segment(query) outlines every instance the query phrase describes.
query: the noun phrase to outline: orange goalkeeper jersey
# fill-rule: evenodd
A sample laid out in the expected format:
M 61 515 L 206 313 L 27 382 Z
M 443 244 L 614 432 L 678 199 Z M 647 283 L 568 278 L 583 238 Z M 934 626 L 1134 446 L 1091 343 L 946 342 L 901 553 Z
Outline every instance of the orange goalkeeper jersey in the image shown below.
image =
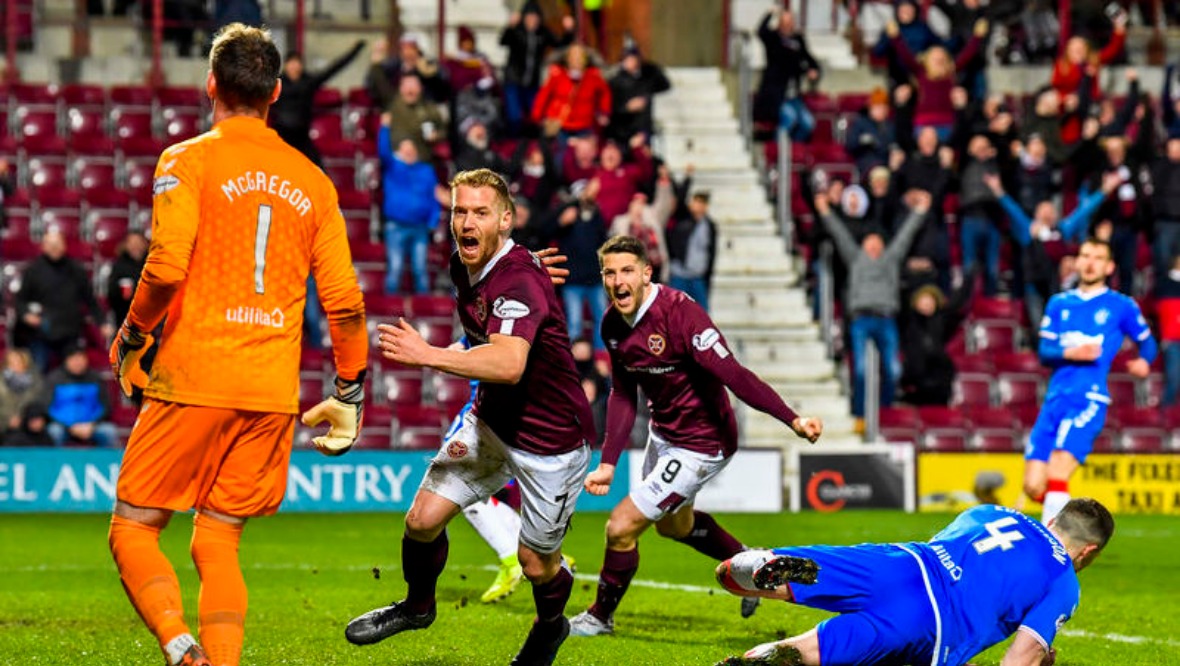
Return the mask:
M 368 346 L 363 304 L 334 187 L 324 173 L 256 118 L 233 117 L 219 121 L 210 132 L 168 148 L 160 157 L 154 179 L 151 248 L 127 319 L 141 331 L 150 331 L 166 316 L 160 347 L 151 370 L 146 395 L 163 401 L 253 411 L 294 413 L 298 411 L 298 376 L 307 276 L 312 273 L 329 322 L 337 370 L 341 377 L 354 378 L 366 367 Z

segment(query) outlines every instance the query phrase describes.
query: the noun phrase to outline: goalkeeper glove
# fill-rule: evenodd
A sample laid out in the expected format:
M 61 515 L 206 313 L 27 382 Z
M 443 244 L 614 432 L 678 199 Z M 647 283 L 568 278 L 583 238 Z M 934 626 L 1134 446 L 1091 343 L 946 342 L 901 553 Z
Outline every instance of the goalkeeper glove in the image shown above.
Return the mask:
M 147 373 L 142 369 L 140 361 L 145 352 L 150 348 L 154 340 L 152 335 L 141 332 L 128 322 L 124 322 L 109 351 L 109 360 L 112 371 L 124 395 L 130 399 L 134 388 L 144 389 L 148 382 Z
M 336 389 L 334 394 L 310 409 L 302 415 L 302 423 L 310 428 L 327 421 L 331 427 L 326 434 L 313 438 L 313 443 L 316 449 L 325 455 L 336 456 L 347 452 L 353 445 L 358 437 L 362 422 L 364 395 L 364 370 L 355 380 L 349 381 L 337 377 L 335 381 Z

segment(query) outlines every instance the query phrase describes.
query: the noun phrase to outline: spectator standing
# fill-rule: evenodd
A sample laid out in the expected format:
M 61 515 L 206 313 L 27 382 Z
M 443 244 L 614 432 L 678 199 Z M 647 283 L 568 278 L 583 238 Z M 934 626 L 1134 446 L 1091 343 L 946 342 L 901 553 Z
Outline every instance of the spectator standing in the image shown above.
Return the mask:
M 1090 178 L 1099 186 L 1090 185 L 1089 189 L 1097 190 L 1107 174 L 1116 175 L 1121 183 L 1098 211 L 1097 218 L 1112 223 L 1110 242 L 1118 280 L 1118 290 L 1125 294 L 1131 294 L 1133 290 L 1140 235 L 1146 235 L 1149 220 L 1143 209 L 1148 200 L 1142 190 L 1137 165 L 1128 162 L 1128 147 L 1126 138 L 1121 135 L 1102 139 L 1104 158 L 1101 168 Z
M 631 138 L 630 145 L 632 161 L 624 164 L 622 147 L 613 141 L 609 141 L 604 145 L 599 160 L 599 166 L 594 175 L 599 182 L 597 201 L 604 219 L 613 221 L 617 217 L 625 212 L 635 194 L 645 190 L 650 183 L 653 173 L 652 157 L 642 134 L 636 134 Z
M 577 136 L 585 135 L 607 125 L 611 108 L 611 92 L 599 68 L 590 64 L 586 49 L 583 45 L 575 43 L 567 49 L 563 62 L 550 65 L 546 82 L 539 90 L 533 104 L 531 117 L 533 122 L 542 126 L 543 133 L 548 137 L 559 136 Z
M 1156 277 L 1157 297 L 1156 307 L 1158 318 L 1160 337 L 1163 346 L 1165 389 L 1161 402 L 1161 407 L 1169 407 L 1175 405 L 1180 397 L 1180 254 L 1173 257 L 1169 269 Z
M 714 265 L 717 252 L 717 232 L 716 225 L 709 215 L 710 192 L 699 189 L 690 196 L 667 230 L 670 286 L 687 294 L 707 312 L 709 308 L 709 298 Z M 679 191 L 688 192 L 690 182 L 685 182 Z
M 907 45 L 898 25 L 892 22 L 886 25 L 885 33 L 891 39 L 896 57 L 916 81 L 917 98 L 914 113 L 915 130 L 919 131 L 925 127 L 933 127 L 937 131 L 939 140 L 944 142 L 949 140 L 955 124 L 955 108 L 952 98 L 952 92 L 958 85 L 958 72 L 975 57 L 981 48 L 982 40 L 989 28 L 987 20 L 981 20 L 976 23 L 972 37 L 954 59 L 943 46 L 932 46 L 919 58 Z
M 630 45 L 624 52 L 618 70 L 609 80 L 612 108 L 608 134 L 619 141 L 626 141 L 636 134 L 652 135 L 654 128 L 652 116 L 652 106 L 655 95 L 670 90 L 671 84 L 662 69 L 657 64 L 642 60 L 640 49 L 635 45 Z
M 420 160 L 414 141 L 407 138 L 400 139 L 395 152 L 391 139 L 389 114 L 384 114 L 378 136 L 378 153 L 382 168 L 384 236 L 388 261 L 385 289 L 387 294 L 399 294 L 407 254 L 415 293 L 422 294 L 429 292 L 429 277 L 427 265 L 428 246 L 438 221 L 440 208 L 436 197 L 437 177 L 433 168 L 429 163 Z
M 42 253 L 26 267 L 16 299 L 16 309 L 19 320 L 17 342 L 28 346 L 41 372 L 47 372 L 51 365 L 61 360 L 65 348 L 83 336 L 86 319 L 98 319 L 99 309 L 87 273 L 81 264 L 66 255 L 66 239 L 58 230 L 51 228 L 44 234 L 41 244 Z
M 1059 221 L 1059 214 L 1055 205 L 1048 198 L 1038 203 L 1031 218 L 1015 200 L 1005 192 L 1000 178 L 993 174 L 984 176 L 984 183 L 993 193 L 1008 216 L 1012 236 L 1021 250 L 1024 281 L 1024 301 L 1030 325 L 1038 329 L 1046 302 L 1054 294 L 1062 290 L 1061 272 L 1059 268 L 1084 238 L 1092 216 L 1100 207 L 1108 195 L 1121 185 L 1121 179 L 1116 173 L 1104 177 L 1102 188 L 1084 198 L 1068 216 Z
M 546 211 L 552 202 L 555 194 L 562 186 L 562 179 L 546 140 L 527 140 L 521 142 L 515 151 L 508 171 L 514 192 L 528 199 L 538 212 Z
M 981 4 L 981 0 L 935 0 L 933 6 L 944 12 L 950 23 L 951 42 L 948 46 L 957 54 L 963 50 L 973 37 L 976 23 L 982 19 L 987 19 L 987 10 Z M 964 63 L 960 73 L 960 80 L 975 99 L 983 99 L 987 93 L 986 69 L 987 65 L 986 48 L 980 48 L 971 59 Z M 991 21 L 987 21 L 988 31 L 981 39 L 984 47 L 990 42 Z
M 1017 194 L 1014 198 L 1023 210 L 1031 215 L 1039 203 L 1049 200 L 1054 194 L 1057 188 L 1054 169 L 1048 158 L 1048 146 L 1041 134 L 1031 134 L 1017 154 L 1016 182 Z
M 286 57 L 283 74 L 280 78 L 282 86 L 280 96 L 272 106 L 270 117 L 271 125 L 285 142 L 298 150 L 316 165 L 322 167 L 322 157 L 310 137 L 311 125 L 315 111 L 314 106 L 315 96 L 325 83 L 342 70 L 358 55 L 366 43 L 360 39 L 350 50 L 332 62 L 322 71 L 311 73 L 305 71 L 303 56 L 297 51 L 290 52 Z
M 113 263 L 106 287 L 107 303 L 116 326 L 120 325 L 125 319 L 140 278 L 149 247 L 146 237 L 141 232 L 131 231 L 123 240 L 116 259 Z
M 788 9 L 776 9 L 765 16 L 759 26 L 758 35 L 765 49 L 766 65 L 753 103 L 753 117 L 756 122 L 781 125 L 788 130 L 792 139 L 805 142 L 809 140 L 816 121 L 802 98 L 802 81 L 818 82 L 821 74 L 820 65 L 808 50 L 805 37 L 796 27 L 793 13 Z M 777 23 L 771 28 L 772 21 Z
M 43 399 L 44 381 L 41 374 L 33 363 L 32 355 L 25 349 L 9 349 L 5 354 L 5 363 L 0 382 L 0 435 L 20 430 L 23 411 L 26 406 Z
M 901 348 L 904 360 L 901 381 L 903 400 L 911 405 L 948 405 L 951 399 L 953 384 L 957 370 L 953 360 L 946 350 L 946 346 L 958 331 L 967 314 L 967 307 L 975 286 L 975 270 L 966 273 L 961 285 L 948 300 L 936 285 L 925 285 L 917 289 L 910 298 L 910 308 L 903 319 Z
M 388 110 L 396 99 L 401 80 L 407 76 L 414 76 L 420 80 L 426 99 L 437 104 L 450 98 L 450 87 L 437 63 L 425 56 L 421 43 L 421 37 L 415 33 L 404 33 L 398 42 L 398 55 L 390 55 L 387 41 L 383 39 L 376 40 L 371 50 L 371 65 L 365 80 L 366 89 L 374 106 L 383 111 Z
M 107 381 L 90 367 L 89 357 L 84 344 L 76 342 L 67 347 L 62 365 L 47 375 L 47 398 L 49 421 L 47 429 L 57 447 L 72 443 L 87 444 L 108 448 L 116 445 L 116 434 L 114 424 L 109 422 L 110 408 L 110 395 Z
M 990 297 L 998 294 L 998 288 L 1001 234 L 997 221 L 998 213 L 995 209 L 995 197 L 983 180 L 988 174 L 999 174 L 996 149 L 984 135 L 976 135 L 970 139 L 961 167 L 959 203 L 961 241 L 963 270 L 971 271 L 982 262 L 984 279 L 984 294 Z
M 575 199 L 560 206 L 551 214 L 544 226 L 548 238 L 556 242 L 560 254 L 567 256 L 570 274 L 562 288 L 562 297 L 570 340 L 586 336 L 586 323 L 585 310 L 589 308 L 591 315 L 590 327 L 593 331 L 594 348 L 597 352 L 605 350 L 597 325 L 606 309 L 606 295 L 601 284 L 597 251 L 606 239 L 607 224 L 596 202 L 600 185 L 596 179 L 591 179 L 583 186 L 574 188 Z
M 900 230 L 887 245 L 879 234 L 869 234 L 858 244 L 841 221 L 833 214 L 826 196 L 817 195 L 815 203 L 822 225 L 830 235 L 849 272 L 845 309 L 848 314 L 854 373 L 852 412 L 857 419 L 863 419 L 865 412 L 865 354 L 869 340 L 873 341 L 879 351 L 883 370 L 881 378 L 881 406 L 892 406 L 900 372 L 898 355 L 899 338 L 896 318 L 900 310 L 901 267 L 910 244 L 921 228 L 931 207 L 932 197 L 926 192 L 916 190 L 905 195 L 910 211 Z
M 454 159 L 454 168 L 455 172 L 485 168 L 491 169 L 501 174 L 507 174 L 510 169 L 511 164 L 490 146 L 489 128 L 481 121 L 470 117 L 459 126 L 462 137 L 462 141 Z
M 395 140 L 409 139 L 414 142 L 419 159 L 428 160 L 433 153 L 433 147 L 445 139 L 445 123 L 437 106 L 432 102 L 423 98 L 423 83 L 417 76 L 407 75 L 400 79 L 397 96 L 389 108 L 391 133 Z
M 1176 64 L 1169 64 L 1165 70 L 1164 81 L 1161 96 L 1162 119 L 1167 136 L 1180 136 L 1180 99 L 1174 98 L 1172 91 L 1173 79 L 1176 75 Z
M 11 168 L 8 160 L 4 158 L 0 158 L 0 232 L 6 227 L 7 221 L 7 209 L 6 200 L 13 192 L 15 188 L 15 170 Z
M 931 30 L 928 24 L 920 18 L 917 2 L 913 0 L 901 0 L 896 4 L 895 17 L 901 38 L 910 53 L 918 56 L 933 46 L 944 46 L 943 40 Z M 890 87 L 894 88 L 910 83 L 910 68 L 901 61 L 891 37 L 888 33 L 883 33 L 872 51 L 873 56 L 887 59 L 888 75 Z
M 1095 100 L 1101 97 L 1098 76 L 1101 65 L 1109 63 L 1121 54 L 1126 40 L 1126 13 L 1121 13 L 1115 18 L 1114 31 L 1110 40 L 1100 51 L 1095 53 L 1090 43 L 1082 36 L 1074 36 L 1069 39 L 1061 56 L 1056 61 L 1051 78 L 1051 86 L 1058 91 L 1064 109 L 1076 106 L 1084 85 L 1088 86 L 1088 99 Z M 1081 137 L 1081 120 L 1077 118 L 1069 118 L 1062 128 L 1062 138 L 1068 145 L 1075 142 Z
M 874 167 L 888 164 L 890 150 L 895 147 L 895 131 L 894 124 L 890 117 L 889 95 L 884 89 L 878 88 L 871 92 L 866 107 L 859 112 L 847 132 L 845 148 L 848 153 L 855 161 L 858 171 L 863 174 L 868 174 Z
M 541 9 L 536 0 L 528 0 L 519 13 L 512 14 L 509 24 L 501 33 L 500 44 L 508 49 L 507 61 L 504 71 L 504 106 L 509 133 L 515 136 L 521 133 L 524 123 L 529 119 L 538 90 L 546 53 L 551 49 L 569 45 L 574 39 L 574 19 L 567 15 L 562 18 L 563 34 L 558 38 L 544 24 Z
M 498 130 L 501 124 L 500 111 L 499 87 L 494 66 L 486 54 L 477 50 L 475 32 L 464 24 L 457 28 L 458 51 L 445 59 L 443 64 L 446 70 L 452 93 L 451 120 L 454 128 L 459 128 L 469 120 L 476 120 L 483 123 L 489 131 Z
M 1152 166 L 1152 209 L 1155 217 L 1154 224 L 1155 239 L 1152 247 L 1156 275 L 1161 276 L 1170 270 L 1173 258 L 1180 254 L 1180 134 L 1171 134 L 1166 142 L 1165 155 L 1155 160 Z
M 674 201 L 673 188 L 669 178 L 664 177 L 657 185 L 655 200 L 649 204 L 646 195 L 641 192 L 634 195 L 628 207 L 627 212 L 614 218 L 608 236 L 630 236 L 642 241 L 647 251 L 647 260 L 653 271 L 652 279 L 656 282 L 664 283 L 668 281 L 670 267 L 665 234 L 665 225 L 671 214 Z

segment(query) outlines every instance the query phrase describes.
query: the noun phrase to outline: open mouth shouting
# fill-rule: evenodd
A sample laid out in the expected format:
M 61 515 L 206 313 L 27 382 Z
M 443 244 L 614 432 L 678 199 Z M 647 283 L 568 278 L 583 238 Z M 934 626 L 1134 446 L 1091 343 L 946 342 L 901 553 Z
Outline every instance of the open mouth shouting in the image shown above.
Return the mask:
M 631 286 L 619 284 L 610 293 L 611 298 L 617 309 L 623 312 L 629 312 L 633 307 L 635 295 Z
M 478 234 L 474 232 L 469 232 L 461 235 L 458 240 L 458 251 L 461 259 L 467 262 L 475 261 L 479 258 L 481 245 L 480 239 Z

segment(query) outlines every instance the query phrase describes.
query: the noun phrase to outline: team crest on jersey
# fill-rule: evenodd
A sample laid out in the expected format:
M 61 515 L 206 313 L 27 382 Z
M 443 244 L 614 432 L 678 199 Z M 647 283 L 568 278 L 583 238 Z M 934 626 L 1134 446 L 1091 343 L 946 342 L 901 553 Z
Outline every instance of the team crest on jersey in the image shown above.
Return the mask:
M 481 322 L 485 321 L 487 317 L 487 302 L 481 295 L 474 300 L 475 314 L 477 319 Z
M 467 455 L 468 451 L 466 444 L 458 440 L 452 440 L 447 446 L 447 454 L 450 458 L 457 459 L 461 458 Z
M 651 334 L 648 338 L 647 343 L 650 351 L 657 356 L 661 355 L 666 350 L 666 340 L 661 334 Z
M 1109 318 L 1111 313 L 1108 309 L 1103 308 L 1097 311 L 1094 316 L 1094 320 L 1096 324 L 1100 325 L 1105 325 Z

